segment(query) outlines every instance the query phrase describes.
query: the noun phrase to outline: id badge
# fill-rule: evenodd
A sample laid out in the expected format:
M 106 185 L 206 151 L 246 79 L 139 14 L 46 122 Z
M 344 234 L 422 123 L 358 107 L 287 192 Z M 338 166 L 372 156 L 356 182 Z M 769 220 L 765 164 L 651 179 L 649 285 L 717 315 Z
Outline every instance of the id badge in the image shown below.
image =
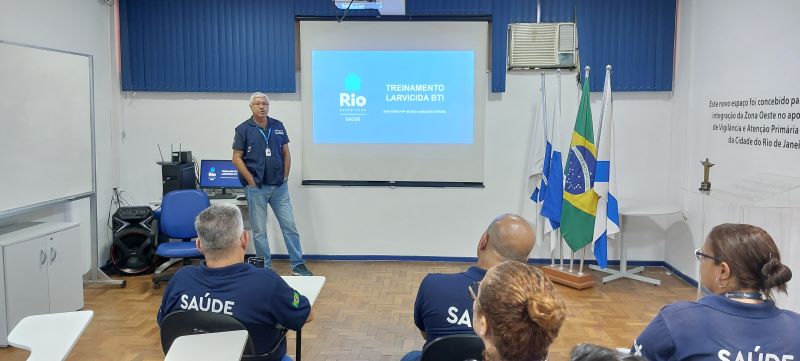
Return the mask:
M 265 257 L 261 256 L 256 256 L 252 257 L 248 257 L 247 262 L 253 265 L 257 268 L 265 268 Z
M 270 148 L 266 148 L 266 151 L 265 152 L 267 157 L 271 157 L 271 150 Z

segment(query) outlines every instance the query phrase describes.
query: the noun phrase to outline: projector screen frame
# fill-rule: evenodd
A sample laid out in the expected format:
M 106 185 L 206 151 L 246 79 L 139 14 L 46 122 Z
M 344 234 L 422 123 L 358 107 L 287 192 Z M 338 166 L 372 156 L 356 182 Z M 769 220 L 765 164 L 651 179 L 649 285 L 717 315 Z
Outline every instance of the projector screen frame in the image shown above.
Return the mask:
M 297 47 L 298 61 L 297 68 L 302 75 L 300 80 L 301 98 L 310 99 L 311 85 L 310 80 L 306 81 L 306 76 L 311 77 L 311 52 L 318 50 L 348 50 L 361 51 L 377 50 L 381 51 L 450 50 L 465 50 L 469 49 L 475 51 L 475 74 L 474 95 L 475 101 L 473 123 L 475 130 L 474 141 L 479 143 L 481 157 L 480 164 L 480 169 L 485 169 L 485 139 L 486 119 L 485 109 L 488 98 L 487 92 L 491 65 L 490 52 L 491 18 L 485 15 L 474 16 L 444 17 L 440 16 L 420 17 L 403 16 L 371 17 L 355 17 L 347 20 L 360 22 L 386 20 L 390 22 L 440 22 L 455 23 L 464 22 L 481 23 L 486 26 L 485 37 L 480 37 L 480 45 L 466 48 L 454 47 L 448 47 L 432 49 L 428 47 L 414 47 L 402 48 L 394 46 L 375 48 L 354 46 L 349 48 L 326 47 L 319 49 L 313 46 L 302 46 L 303 36 L 299 34 Z M 394 179 L 390 176 L 388 180 L 369 180 L 369 176 L 361 179 L 325 179 L 325 177 L 308 177 L 304 174 L 300 183 L 305 186 L 380 187 L 417 187 L 440 188 L 448 187 L 457 188 L 484 188 L 484 175 L 481 170 L 480 176 L 453 181 L 433 179 L 429 180 L 421 179 Z M 331 22 L 337 20 L 332 17 L 306 16 L 297 16 L 299 33 L 301 28 L 301 22 Z M 304 109 L 303 114 L 304 155 L 305 153 L 305 142 L 313 141 L 304 139 L 311 134 L 305 127 L 311 128 L 313 121 L 310 114 Z
M 331 186 L 354 187 L 400 187 L 433 188 L 444 188 L 448 187 L 457 188 L 486 188 L 482 182 L 435 182 L 413 181 L 357 181 L 335 180 L 304 180 L 300 183 L 303 185 L 318 186 Z

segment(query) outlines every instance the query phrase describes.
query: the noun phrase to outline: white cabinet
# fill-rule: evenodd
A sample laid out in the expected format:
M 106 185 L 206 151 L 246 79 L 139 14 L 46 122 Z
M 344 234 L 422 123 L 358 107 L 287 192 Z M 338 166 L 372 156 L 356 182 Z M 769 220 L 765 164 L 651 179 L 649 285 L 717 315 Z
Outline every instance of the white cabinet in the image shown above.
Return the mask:
M 0 228 L 0 306 L 0 346 L 7 346 L 7 334 L 23 318 L 29 315 L 73 311 L 80 309 L 84 304 L 80 258 L 81 246 L 79 225 L 72 223 L 49 223 L 26 223 Z

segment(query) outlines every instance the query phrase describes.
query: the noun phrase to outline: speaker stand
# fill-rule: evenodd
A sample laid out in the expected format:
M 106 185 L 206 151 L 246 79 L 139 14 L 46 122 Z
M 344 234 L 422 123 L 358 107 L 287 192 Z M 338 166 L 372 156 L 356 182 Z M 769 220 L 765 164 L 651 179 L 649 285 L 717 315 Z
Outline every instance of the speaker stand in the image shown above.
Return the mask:
M 127 285 L 125 280 L 116 280 L 111 278 L 98 268 L 95 267 L 87 273 L 83 275 L 83 282 L 84 286 L 89 285 L 114 285 L 123 288 Z
M 91 266 L 90 271 L 83 275 L 83 282 L 84 286 L 89 285 L 105 285 L 118 286 L 123 289 L 126 285 L 125 280 L 118 280 L 112 279 L 101 270 L 98 268 L 98 243 L 97 220 L 97 196 L 96 192 L 93 192 L 90 197 L 90 218 L 91 248 L 91 253 L 90 257 L 91 261 Z

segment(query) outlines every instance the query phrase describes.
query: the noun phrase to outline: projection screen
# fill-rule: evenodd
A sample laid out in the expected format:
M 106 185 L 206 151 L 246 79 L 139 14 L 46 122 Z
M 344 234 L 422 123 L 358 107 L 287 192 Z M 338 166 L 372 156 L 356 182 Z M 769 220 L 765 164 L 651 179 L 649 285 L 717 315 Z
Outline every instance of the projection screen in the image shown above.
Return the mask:
M 487 22 L 429 22 L 425 21 L 367 22 L 300 21 L 301 90 L 303 127 L 302 142 L 302 184 L 411 185 L 479 186 L 483 183 L 483 158 L 484 104 L 486 100 L 488 29 Z

